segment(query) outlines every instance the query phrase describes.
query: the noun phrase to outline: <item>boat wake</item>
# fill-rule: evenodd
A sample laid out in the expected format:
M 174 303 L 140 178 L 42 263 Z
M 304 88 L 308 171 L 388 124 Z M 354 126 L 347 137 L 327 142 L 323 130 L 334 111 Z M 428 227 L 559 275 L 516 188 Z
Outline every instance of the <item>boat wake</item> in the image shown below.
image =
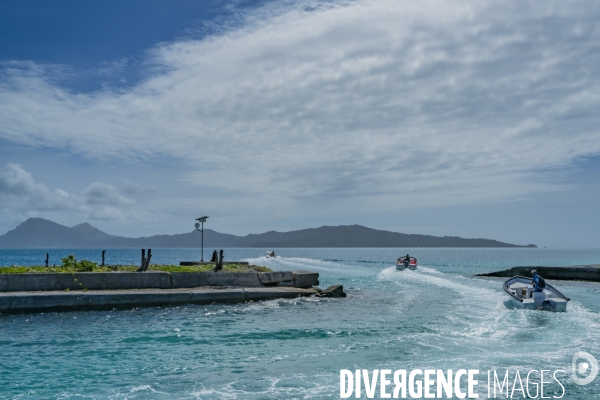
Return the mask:
M 477 366 L 506 364 L 507 360 L 515 360 L 513 368 L 522 370 L 526 367 L 531 369 L 554 368 L 570 371 L 571 356 L 579 350 L 596 351 L 600 348 L 600 315 L 588 309 L 577 301 L 572 301 L 567 313 L 551 313 L 534 310 L 514 309 L 506 306 L 507 297 L 502 288 L 502 283 L 497 280 L 488 280 L 455 274 L 448 274 L 426 267 L 419 266 L 417 270 L 396 271 L 394 266 L 383 269 L 376 279 L 397 283 L 398 287 L 400 314 L 406 314 L 406 299 L 410 299 L 420 315 L 435 314 L 440 306 L 443 311 L 436 321 L 426 324 L 429 331 L 403 335 L 402 340 L 412 339 L 420 346 L 453 354 L 452 361 L 456 365 L 456 354 L 471 354 L 471 360 L 474 351 L 480 354 L 481 359 L 477 362 Z M 519 346 L 520 357 L 515 359 L 515 345 Z M 536 349 L 526 343 L 536 343 Z
M 342 276 L 346 277 L 355 276 L 363 276 L 367 274 L 373 274 L 375 270 L 364 265 L 359 265 L 342 262 L 324 260 L 308 258 L 294 257 L 284 257 L 278 256 L 275 258 L 268 258 L 264 256 L 256 258 L 249 258 L 243 260 L 253 264 L 263 265 L 277 271 L 288 270 L 286 271 L 301 270 L 308 270 L 331 276 Z

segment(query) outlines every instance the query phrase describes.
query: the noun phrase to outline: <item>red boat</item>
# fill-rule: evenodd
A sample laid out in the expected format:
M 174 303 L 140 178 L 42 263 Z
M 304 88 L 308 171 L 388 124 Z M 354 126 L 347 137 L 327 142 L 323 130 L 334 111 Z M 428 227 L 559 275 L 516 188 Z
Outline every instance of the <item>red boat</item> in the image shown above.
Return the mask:
M 417 269 L 417 259 L 413 257 L 408 256 L 408 261 L 406 256 L 404 256 L 397 259 L 396 266 L 397 270 L 403 270 L 407 268 L 413 270 Z

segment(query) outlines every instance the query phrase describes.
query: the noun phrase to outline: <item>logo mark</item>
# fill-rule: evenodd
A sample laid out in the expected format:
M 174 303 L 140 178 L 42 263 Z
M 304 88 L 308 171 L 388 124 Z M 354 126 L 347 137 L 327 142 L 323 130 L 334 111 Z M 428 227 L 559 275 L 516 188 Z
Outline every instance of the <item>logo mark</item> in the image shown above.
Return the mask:
M 575 384 L 580 385 L 586 385 L 590 383 L 595 379 L 598 374 L 598 363 L 596 359 L 590 354 L 586 352 L 580 351 L 574 354 L 572 361 L 572 378 Z M 589 372 L 589 374 L 585 377 L 580 377 L 580 375 L 584 375 Z M 586 361 L 578 363 L 579 359 L 583 359 Z

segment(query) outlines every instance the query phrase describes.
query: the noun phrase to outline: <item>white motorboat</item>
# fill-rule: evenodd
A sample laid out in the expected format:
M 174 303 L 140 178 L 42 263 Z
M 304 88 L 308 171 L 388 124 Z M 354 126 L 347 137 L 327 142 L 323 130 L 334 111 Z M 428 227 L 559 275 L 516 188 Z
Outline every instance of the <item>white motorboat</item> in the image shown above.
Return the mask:
M 267 251 L 266 253 L 266 257 L 269 258 L 276 258 L 275 252 L 273 251 Z
M 396 269 L 399 270 L 404 270 L 407 268 L 413 270 L 417 269 L 417 259 L 413 257 L 408 257 L 409 260 L 405 260 L 408 258 L 405 256 L 398 258 L 396 262 Z
M 531 280 L 533 279 L 521 276 L 515 276 L 505 281 L 503 287 L 506 293 L 509 294 L 512 303 L 515 307 L 527 309 L 535 309 L 559 312 L 564 312 L 567 308 L 567 304 L 570 299 L 565 296 L 557 289 L 550 284 L 546 283 L 542 292 L 535 292 Z

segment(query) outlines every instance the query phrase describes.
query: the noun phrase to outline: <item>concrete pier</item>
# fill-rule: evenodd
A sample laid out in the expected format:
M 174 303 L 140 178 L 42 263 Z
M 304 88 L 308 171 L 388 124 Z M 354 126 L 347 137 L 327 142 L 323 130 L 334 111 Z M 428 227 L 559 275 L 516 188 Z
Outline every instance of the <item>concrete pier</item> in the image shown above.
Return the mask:
M 178 272 L 147 271 L 143 272 L 88 272 L 66 273 L 40 273 L 0 274 L 0 292 L 31 291 L 88 290 L 117 290 L 140 289 L 178 289 L 205 286 L 244 287 L 273 287 L 278 286 L 285 287 L 308 288 L 319 285 L 318 273 L 307 271 L 279 272 Z
M 0 313 L 39 312 L 84 310 L 94 310 L 156 306 L 177 306 L 189 304 L 210 304 L 219 303 L 232 304 L 253 301 L 294 298 L 298 297 L 316 295 L 320 293 L 317 289 L 310 289 L 279 287 L 260 287 L 253 288 L 231 287 L 199 287 L 187 289 L 147 289 L 125 290 L 77 291 L 55 291 L 33 292 L 25 291 L 0 293 Z
M 215 261 L 181 261 L 180 264 L 182 266 L 196 266 L 211 265 L 215 265 Z M 249 263 L 248 262 L 240 261 L 223 261 L 222 265 L 249 265 Z
M 565 280 L 576 280 L 600 282 L 600 264 L 595 264 L 593 265 L 569 266 L 520 266 L 505 270 L 477 275 L 478 276 L 509 277 L 519 275 L 529 277 L 531 276 L 531 270 L 536 270 L 544 279 Z
M 342 286 L 338 285 L 322 290 L 317 288 L 319 273 L 300 271 L 250 272 L 172 272 L 156 271 L 134 272 L 97 272 L 0 274 L 0 313 L 31 312 L 125 308 L 153 306 L 170 306 L 190 304 L 237 303 L 314 295 L 321 297 L 346 297 Z

